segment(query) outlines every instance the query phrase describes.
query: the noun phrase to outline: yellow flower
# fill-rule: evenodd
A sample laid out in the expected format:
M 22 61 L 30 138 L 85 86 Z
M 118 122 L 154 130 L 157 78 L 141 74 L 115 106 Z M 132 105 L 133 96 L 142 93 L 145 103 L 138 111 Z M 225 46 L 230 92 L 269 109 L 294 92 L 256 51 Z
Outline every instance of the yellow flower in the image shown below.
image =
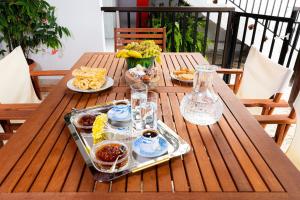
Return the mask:
M 129 50 L 127 54 L 128 54 L 128 56 L 135 58 L 142 58 L 142 57 L 141 53 L 138 52 L 133 50 Z
M 116 55 L 117 58 L 125 58 L 129 57 L 128 54 L 128 50 L 124 49 L 120 50 L 119 50 Z
M 156 62 L 160 64 L 161 64 L 161 57 L 159 56 L 156 57 Z

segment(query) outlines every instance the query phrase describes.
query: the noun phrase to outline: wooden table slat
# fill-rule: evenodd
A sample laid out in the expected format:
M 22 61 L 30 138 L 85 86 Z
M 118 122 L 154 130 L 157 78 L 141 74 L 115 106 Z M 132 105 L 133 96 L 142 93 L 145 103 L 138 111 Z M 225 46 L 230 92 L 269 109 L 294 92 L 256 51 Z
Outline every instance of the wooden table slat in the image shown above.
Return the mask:
M 76 154 L 74 160 L 71 167 L 70 168 L 69 172 L 62 189 L 62 192 L 68 192 L 77 191 L 78 186 L 79 188 L 80 181 L 85 165 L 85 163 L 79 151 L 77 149 Z
M 69 140 L 65 148 L 57 166 L 55 169 L 55 171 L 52 176 L 51 180 L 49 182 L 45 191 L 48 192 L 60 192 L 62 189 L 65 182 L 65 180 L 69 171 L 70 171 L 72 162 L 76 154 L 76 147 L 77 147 L 74 141 L 73 142 L 73 138 L 69 138 Z
M 154 168 L 148 168 L 150 169 L 143 170 L 143 192 L 156 192 L 157 190 L 157 174 L 156 176 L 157 171 L 157 167 L 152 167 Z
M 81 179 L 80 186 L 79 184 L 78 192 L 93 192 L 95 184 L 95 182 L 92 174 L 87 166 L 85 166 L 83 175 Z
M 163 58 L 162 61 L 162 65 L 161 63 L 162 69 L 162 70 L 166 86 L 173 86 L 173 83 L 172 83 L 168 67 L 166 60 Z M 166 58 L 166 56 L 163 55 L 161 56 Z

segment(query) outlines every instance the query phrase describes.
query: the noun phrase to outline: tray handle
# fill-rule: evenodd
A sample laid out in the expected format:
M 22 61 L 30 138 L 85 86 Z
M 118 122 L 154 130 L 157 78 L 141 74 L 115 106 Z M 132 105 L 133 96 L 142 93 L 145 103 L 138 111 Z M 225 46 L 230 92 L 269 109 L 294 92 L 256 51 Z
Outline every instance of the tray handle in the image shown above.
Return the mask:
M 170 156 L 168 155 L 164 155 L 166 156 L 163 156 L 158 159 L 148 161 L 139 165 L 131 171 L 133 172 L 131 173 L 135 173 L 137 172 L 153 166 L 163 163 L 170 160 Z

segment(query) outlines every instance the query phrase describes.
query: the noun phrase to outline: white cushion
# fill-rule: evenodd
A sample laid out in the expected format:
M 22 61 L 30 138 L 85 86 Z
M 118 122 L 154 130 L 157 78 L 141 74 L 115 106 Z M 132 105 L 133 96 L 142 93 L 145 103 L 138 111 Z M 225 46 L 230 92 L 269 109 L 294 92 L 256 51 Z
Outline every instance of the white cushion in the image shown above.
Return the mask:
M 0 103 L 38 103 L 40 102 L 34 90 L 31 80 L 30 76 L 29 67 L 27 63 L 21 47 L 18 47 L 0 61 Z
M 283 67 L 283 66 L 272 61 L 272 60 L 265 56 L 254 47 L 252 46 L 247 57 L 244 67 L 244 71 L 243 76 L 239 90 L 237 96 L 242 99 L 268 99 L 273 95 L 279 92 L 283 92 L 287 86 L 293 71 L 287 68 Z

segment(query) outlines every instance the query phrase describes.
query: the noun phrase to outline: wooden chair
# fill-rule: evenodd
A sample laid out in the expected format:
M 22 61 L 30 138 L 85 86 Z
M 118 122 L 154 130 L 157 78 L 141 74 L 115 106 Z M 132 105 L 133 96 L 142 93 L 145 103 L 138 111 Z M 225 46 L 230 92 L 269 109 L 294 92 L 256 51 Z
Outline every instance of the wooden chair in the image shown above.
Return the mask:
M 261 115 L 269 115 L 273 112 L 275 107 L 289 107 L 288 103 L 281 99 L 283 94 L 282 92 L 288 84 L 293 71 L 273 62 L 269 59 L 260 53 L 255 47 L 251 47 L 245 64 L 244 70 L 240 69 L 226 69 L 222 68 L 216 71 L 221 74 L 234 74 L 235 76 L 234 84 L 229 84 L 229 86 L 233 91 L 241 100 L 243 104 L 247 107 L 262 107 Z M 252 114 L 260 114 L 254 112 Z
M 159 45 L 164 52 L 166 51 L 166 28 L 115 28 L 114 31 L 114 42 L 115 52 L 117 52 L 117 50 L 121 49 L 129 43 L 134 42 L 138 42 L 144 40 L 154 40 L 157 45 Z
M 262 115 L 254 115 L 258 122 L 263 126 L 267 125 L 268 124 L 276 124 L 277 126 L 275 135 L 273 139 L 280 147 L 289 129 L 292 124 L 295 124 L 296 120 L 296 113 L 294 108 L 293 107 L 290 113 L 291 114 L 286 115 L 282 114 Z M 272 104 L 275 106 L 270 105 L 270 107 L 274 108 L 277 107 L 276 104 Z
M 296 126 L 296 131 L 294 137 L 288 150 L 286 154 L 292 161 L 299 170 L 300 170 L 300 93 L 298 93 L 298 96 L 295 101 L 293 105 L 293 107 L 289 115 L 259 115 L 255 116 L 259 123 L 262 124 L 277 124 L 276 134 L 275 135 L 274 139 L 276 143 L 280 146 L 281 146 L 286 135 L 291 125 L 297 123 Z
M 289 105 L 286 101 L 281 99 L 281 98 L 283 94 L 284 93 L 278 92 L 271 98 L 267 99 L 240 99 L 240 100 L 245 106 L 250 108 L 253 107 L 258 107 L 262 108 L 262 110 L 261 114 L 264 115 L 271 115 L 276 107 L 280 108 L 281 107 L 289 107 Z M 216 71 L 220 74 L 235 75 L 234 83 L 232 84 L 228 83 L 228 87 L 232 89 L 235 94 L 238 92 L 243 75 L 243 70 L 241 69 L 227 69 L 221 68 Z
M 4 58 L 0 60 L 1 78 L 5 84 L 0 86 L 1 95 L 0 100 L 0 124 L 4 130 L 4 133 L 0 133 L 0 146 L 3 146 L 3 140 L 8 140 L 19 126 L 23 124 L 18 121 L 21 120 L 26 120 L 38 107 L 40 102 L 33 88 L 31 80 L 40 76 L 64 76 L 69 70 L 58 70 L 36 71 L 28 66 L 21 48 L 17 46 L 17 48 Z M 11 120 L 18 120 L 17 123 L 11 123 Z M 16 79 L 21 79 L 21 81 L 16 81 Z

